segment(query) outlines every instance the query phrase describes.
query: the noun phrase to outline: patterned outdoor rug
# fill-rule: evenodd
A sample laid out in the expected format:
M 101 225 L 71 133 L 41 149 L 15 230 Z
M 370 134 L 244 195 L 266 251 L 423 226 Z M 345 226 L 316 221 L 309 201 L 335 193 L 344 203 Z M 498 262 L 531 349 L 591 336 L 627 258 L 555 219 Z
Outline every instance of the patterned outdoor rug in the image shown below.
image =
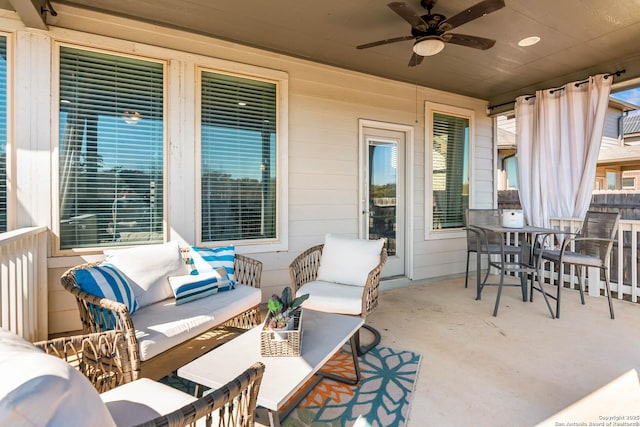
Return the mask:
M 305 426 L 322 427 L 352 426 L 357 427 L 405 427 L 409 413 L 411 397 L 417 377 L 421 359 L 421 355 L 408 351 L 400 351 L 388 347 L 378 346 L 359 359 L 361 379 L 357 387 L 326 379 L 317 384 L 291 413 L 281 423 L 283 427 L 301 427 Z M 355 374 L 348 344 L 329 361 L 323 370 L 353 378 Z M 193 384 L 176 377 L 167 377 L 160 381 L 193 394 Z M 268 425 L 268 421 L 257 418 L 257 423 Z

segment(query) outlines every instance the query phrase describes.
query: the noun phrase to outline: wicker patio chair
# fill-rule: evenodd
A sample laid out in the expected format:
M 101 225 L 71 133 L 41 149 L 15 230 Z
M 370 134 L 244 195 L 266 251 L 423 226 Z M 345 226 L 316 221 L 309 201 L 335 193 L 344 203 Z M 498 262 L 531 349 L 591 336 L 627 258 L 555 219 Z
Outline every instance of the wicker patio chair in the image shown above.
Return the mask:
M 100 393 L 117 391 L 117 387 L 125 387 L 134 382 L 128 357 L 129 353 L 125 348 L 127 344 L 122 332 L 112 330 L 103 332 L 55 339 L 34 343 L 47 353 L 61 358 L 83 373 Z M 180 426 L 195 425 L 196 420 L 205 419 L 210 423 L 211 417 L 221 420 L 214 425 L 251 427 L 255 425 L 255 412 L 258 393 L 264 371 L 264 364 L 256 363 L 222 387 L 171 412 L 139 424 L 145 426 Z M 116 407 L 125 410 L 129 408 L 118 399 Z M 141 401 L 152 400 L 155 395 L 140 396 Z M 131 407 L 139 406 L 138 402 L 133 402 Z M 138 381 L 151 381 L 146 378 Z M 167 386 L 156 384 L 162 388 Z M 109 399 L 105 399 L 108 407 Z
M 59 338 L 34 343 L 35 346 L 41 348 L 45 353 L 54 355 L 66 361 L 84 374 L 99 392 L 104 392 L 134 380 L 133 373 L 126 342 L 123 333 L 119 331 L 107 331 L 103 332 Z
M 552 261 L 557 272 L 556 295 L 550 294 L 541 288 L 534 288 L 532 282 L 531 298 L 534 290 L 544 293 L 545 296 L 556 300 L 555 319 L 560 317 L 561 290 L 563 286 L 564 265 L 568 264 L 580 267 L 580 279 L 579 287 L 582 305 L 585 305 L 583 273 L 584 267 L 595 267 L 604 272 L 605 284 L 605 289 L 608 300 L 610 316 L 614 320 L 614 311 L 612 303 L 608 268 L 609 258 L 615 239 L 620 217 L 620 213 L 588 211 L 583 222 L 581 229 L 577 234 L 567 234 L 558 249 L 542 248 L 536 252 L 540 260 Z M 555 313 L 551 312 L 552 318 Z
M 143 362 L 140 357 L 140 348 L 131 316 L 126 305 L 109 299 L 96 296 L 86 292 L 78 287 L 75 277 L 75 272 L 80 269 L 86 269 L 101 264 L 100 262 L 82 264 L 69 269 L 61 276 L 61 283 L 64 289 L 75 295 L 84 334 L 100 332 L 106 330 L 121 330 L 128 341 L 129 356 L 133 380 L 143 376 L 157 379 L 166 375 L 214 347 L 207 348 L 206 340 L 195 338 L 199 341 L 195 344 L 190 340 L 176 346 L 162 354 Z M 263 265 L 260 261 L 235 253 L 234 268 L 235 281 L 240 284 L 260 289 L 262 269 Z M 228 320 L 222 325 L 215 327 L 211 331 L 225 327 L 240 329 L 249 329 L 261 323 L 261 313 L 258 305 Z M 213 338 L 211 346 L 220 345 L 219 340 Z M 179 358 L 171 356 L 181 352 L 190 354 L 181 354 Z M 228 339 L 231 334 L 222 334 Z
M 138 425 L 138 427 L 158 427 L 162 426 L 175 427 L 195 425 L 196 421 L 205 418 L 208 425 L 243 427 L 254 427 L 258 394 L 265 368 L 261 362 L 257 362 L 223 386 L 187 405 L 171 413 Z M 218 420 L 213 422 L 212 418 Z
M 309 248 L 294 259 L 289 266 L 290 278 L 294 295 L 298 292 L 303 285 L 317 280 L 324 244 L 320 244 Z M 366 323 L 366 317 L 378 306 L 378 290 L 382 269 L 387 259 L 387 253 L 384 246 L 381 251 L 379 262 L 377 266 L 369 272 L 362 295 L 362 303 L 359 315 Z M 365 323 L 362 327 L 366 329 L 373 334 L 373 338 L 372 342 L 362 347 L 360 345 L 360 331 L 355 335 L 356 343 L 359 355 L 364 354 L 377 345 L 381 339 L 379 332 L 372 326 Z

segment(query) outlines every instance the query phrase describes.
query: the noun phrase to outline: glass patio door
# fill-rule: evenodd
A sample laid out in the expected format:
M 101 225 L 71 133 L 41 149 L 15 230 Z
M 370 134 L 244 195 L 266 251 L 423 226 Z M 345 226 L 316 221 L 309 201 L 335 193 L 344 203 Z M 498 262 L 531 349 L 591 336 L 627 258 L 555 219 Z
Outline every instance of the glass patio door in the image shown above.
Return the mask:
M 384 269 L 385 277 L 405 275 L 405 238 L 404 234 L 405 200 L 404 166 L 405 136 L 403 132 L 364 127 L 364 134 L 363 164 L 364 171 L 363 176 L 362 225 L 363 236 L 369 239 L 385 238 L 389 258 Z

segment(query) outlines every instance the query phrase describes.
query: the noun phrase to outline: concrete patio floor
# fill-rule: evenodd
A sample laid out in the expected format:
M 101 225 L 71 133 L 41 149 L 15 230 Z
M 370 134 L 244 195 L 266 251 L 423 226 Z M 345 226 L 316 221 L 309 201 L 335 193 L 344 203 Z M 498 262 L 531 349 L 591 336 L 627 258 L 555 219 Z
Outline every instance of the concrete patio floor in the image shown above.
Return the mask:
M 381 345 L 422 353 L 421 366 L 409 416 L 408 427 L 443 426 L 532 426 L 633 368 L 640 370 L 640 304 L 614 300 L 615 320 L 610 319 L 606 297 L 586 297 L 586 305 L 581 305 L 579 291 L 566 289 L 563 293 L 560 319 L 552 320 L 541 294 L 534 294 L 534 303 L 522 302 L 519 288 L 504 288 L 497 318 L 492 316 L 496 293 L 496 287 L 485 287 L 481 301 L 475 301 L 475 286 L 464 289 L 464 277 L 443 280 L 416 282 L 404 287 L 396 287 L 394 282 L 382 283 L 379 306 L 367 320 L 382 333 Z

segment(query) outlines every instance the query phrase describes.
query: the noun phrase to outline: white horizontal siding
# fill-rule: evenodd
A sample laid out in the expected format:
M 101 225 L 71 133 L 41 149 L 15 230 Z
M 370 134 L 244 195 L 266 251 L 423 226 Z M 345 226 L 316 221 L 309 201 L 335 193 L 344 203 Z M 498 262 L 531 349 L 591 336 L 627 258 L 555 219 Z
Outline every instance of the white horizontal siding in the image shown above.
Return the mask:
M 264 262 L 263 301 L 289 283 L 288 265 L 302 250 L 321 242 L 328 232 L 358 236 L 359 202 L 358 197 L 358 120 L 365 119 L 414 127 L 414 147 L 409 156 L 414 175 L 409 200 L 412 205 L 411 232 L 413 267 L 406 275 L 419 279 L 464 272 L 465 240 L 460 238 L 434 242 L 424 240 L 424 197 L 425 181 L 424 102 L 433 102 L 475 110 L 475 153 L 472 189 L 476 206 L 493 206 L 493 135 L 492 120 L 486 116 L 486 101 L 479 100 L 353 72 L 174 30 L 166 29 L 60 5 L 58 17 L 51 22 L 54 26 L 43 41 L 32 42 L 31 51 L 44 55 L 43 62 L 52 63 L 50 41 L 60 39 L 106 49 L 170 60 L 170 82 L 183 86 L 170 86 L 170 145 L 168 156 L 170 189 L 168 196 L 170 236 L 192 243 L 195 235 L 194 179 L 193 86 L 193 69 L 204 62 L 239 71 L 249 70 L 256 65 L 287 73 L 289 86 L 288 161 L 288 250 L 248 254 Z M 83 257 L 49 258 L 50 332 L 55 333 L 79 328 L 74 299 L 59 285 L 59 277 L 66 268 L 95 257 Z M 56 198 L 49 185 L 41 187 L 37 200 L 28 200 L 25 210 L 44 212 L 48 227 L 55 220 L 49 201 Z M 31 171 L 48 171 L 55 158 L 47 146 Z M 40 105 L 38 123 L 50 123 L 50 105 Z M 32 80 L 50 81 L 48 67 L 32 71 Z M 46 99 L 55 94 L 44 93 Z
M 620 144 L 620 127 L 619 121 L 622 114 L 620 110 L 613 108 L 609 107 L 606 114 L 604 123 L 602 143 L 601 148 L 615 147 Z

